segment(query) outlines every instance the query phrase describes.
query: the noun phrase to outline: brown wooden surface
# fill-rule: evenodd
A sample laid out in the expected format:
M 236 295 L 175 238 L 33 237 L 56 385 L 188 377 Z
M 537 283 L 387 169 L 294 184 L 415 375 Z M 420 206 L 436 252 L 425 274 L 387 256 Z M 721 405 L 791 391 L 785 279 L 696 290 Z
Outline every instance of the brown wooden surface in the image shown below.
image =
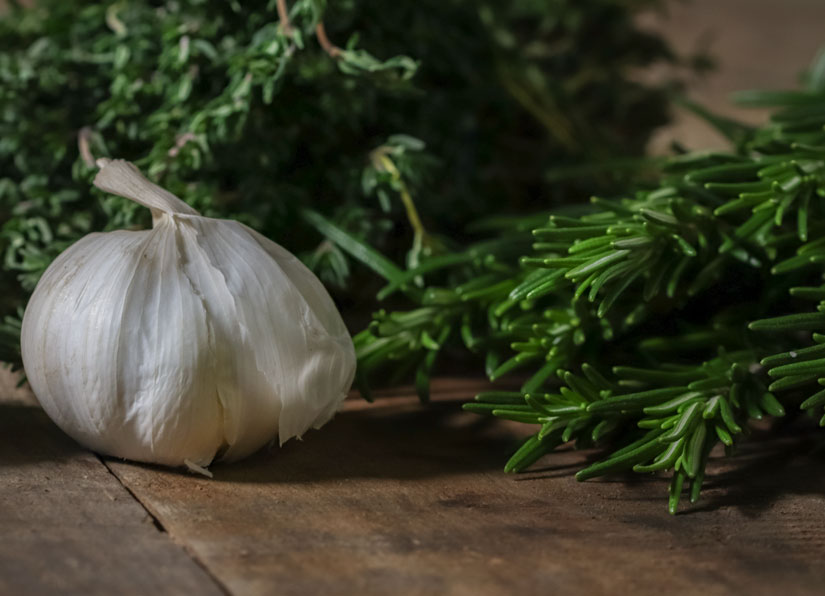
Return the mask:
M 216 595 L 222 593 L 209 575 L 179 545 L 175 544 L 95 455 L 83 450 L 56 428 L 40 409 L 0 398 L 0 559 L 0 594 L 6 596 L 52 594 L 93 594 L 97 595 L 132 594 L 172 595 L 183 594 Z
M 713 461 L 703 499 L 674 518 L 666 513 L 666 481 L 653 477 L 616 478 L 579 484 L 571 474 L 595 454 L 565 451 L 546 457 L 531 474 L 505 476 L 500 468 L 520 439 L 509 425 L 460 412 L 459 405 L 481 386 L 478 382 L 441 380 L 436 384 L 435 403 L 425 408 L 403 392 L 369 405 L 355 398 L 326 428 L 237 464 L 213 466 L 214 480 L 183 472 L 98 458 L 75 446 L 34 407 L 0 405 L 0 594 L 56 593 L 61 586 L 92 593 L 215 593 L 219 588 L 233 594 L 608 594 L 617 592 L 639 594 L 821 594 L 825 585 L 825 461 L 815 450 L 823 436 L 804 425 L 775 430 L 768 440 L 751 442 L 734 460 Z

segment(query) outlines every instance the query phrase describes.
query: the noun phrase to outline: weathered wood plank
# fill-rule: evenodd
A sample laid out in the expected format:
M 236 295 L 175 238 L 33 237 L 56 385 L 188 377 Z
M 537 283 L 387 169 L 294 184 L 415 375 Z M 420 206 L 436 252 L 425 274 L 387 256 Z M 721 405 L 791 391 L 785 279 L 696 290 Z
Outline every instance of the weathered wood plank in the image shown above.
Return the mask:
M 167 534 L 156 527 L 152 519 L 95 455 L 83 450 L 54 426 L 40 409 L 7 402 L 0 404 L 0 595 L 74 594 L 102 595 L 143 594 L 163 595 L 192 594 L 217 595 L 223 593 L 216 582 Z
M 241 463 L 213 466 L 214 480 L 168 470 L 113 461 L 107 463 L 178 541 L 185 543 L 234 594 L 396 593 L 413 594 L 603 594 L 620 592 L 635 594 L 821 594 L 825 579 L 825 478 L 822 460 L 808 454 L 816 436 L 782 435 L 770 441 L 753 442 L 735 461 L 713 464 L 705 497 L 687 514 L 671 517 L 666 512 L 666 482 L 656 478 L 615 479 L 578 484 L 571 474 L 590 454 L 567 451 L 548 457 L 539 471 L 521 476 L 503 475 L 499 469 L 517 442 L 508 426 L 459 412 L 459 403 L 478 387 L 439 384 L 434 405 L 422 407 L 411 396 L 380 399 L 372 406 L 353 400 L 328 427 Z

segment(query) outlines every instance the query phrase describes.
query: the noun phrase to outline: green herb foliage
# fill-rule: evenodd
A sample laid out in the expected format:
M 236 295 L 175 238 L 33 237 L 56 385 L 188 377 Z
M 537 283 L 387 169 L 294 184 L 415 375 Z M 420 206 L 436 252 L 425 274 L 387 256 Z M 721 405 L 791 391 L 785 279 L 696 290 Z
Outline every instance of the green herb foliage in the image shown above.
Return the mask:
M 738 145 L 736 151 L 683 154 L 668 160 L 655 187 L 542 217 L 489 220 L 480 226 L 493 231 L 487 241 L 425 261 L 412 270 L 380 271 L 389 280 L 382 296 L 401 291 L 417 306 L 406 312 L 377 312 L 371 325 L 356 338 L 362 380 L 378 369 L 412 370 L 424 400 L 437 355 L 460 346 L 483 357 L 490 380 L 516 372 L 527 378 L 520 390 L 482 393 L 464 409 L 536 426 L 536 431 L 505 465 L 508 471 L 521 471 L 555 448 L 574 440 L 577 446 L 605 445 L 607 457 L 579 472 L 579 480 L 625 470 L 647 473 L 671 470 L 670 511 L 675 513 L 684 488 L 697 501 L 710 452 L 720 443 L 728 452 L 748 431 L 748 422 L 802 408 L 825 426 L 825 207 L 825 51 L 809 71 L 803 91 L 741 94 L 742 103 L 775 108 L 769 124 L 754 130 L 720 121 Z
M 389 3 L 377 0 L 274 0 L 211 2 L 192 0 L 85 2 L 78 0 L 39 0 L 27 9 L 13 3 L 0 18 L 0 246 L 2 253 L 2 360 L 16 361 L 20 311 L 42 271 L 61 250 L 89 231 L 148 226 L 147 214 L 126 201 L 89 190 L 96 156 L 121 157 L 135 162 L 153 178 L 207 215 L 242 219 L 303 257 L 329 285 L 344 286 L 352 271 L 346 253 L 316 230 L 315 212 L 361 242 L 368 242 L 396 259 L 406 254 L 411 267 L 443 248 L 442 236 L 456 235 L 466 218 L 494 210 L 531 211 L 575 189 L 590 189 L 612 177 L 552 184 L 545 178 L 549 168 L 641 152 L 652 128 L 665 120 L 665 86 L 642 86 L 630 78 L 635 68 L 675 59 L 660 39 L 634 29 L 634 11 L 658 3 L 653 0 L 518 0 L 507 2 L 448 0 Z M 353 302 L 361 283 L 338 295 Z

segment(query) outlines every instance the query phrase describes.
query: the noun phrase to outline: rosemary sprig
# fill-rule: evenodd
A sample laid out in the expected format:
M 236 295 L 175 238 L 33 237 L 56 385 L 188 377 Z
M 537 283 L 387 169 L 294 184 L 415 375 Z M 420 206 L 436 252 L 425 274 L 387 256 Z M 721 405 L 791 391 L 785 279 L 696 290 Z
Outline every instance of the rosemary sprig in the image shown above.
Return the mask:
M 737 143 L 736 151 L 683 154 L 669 160 L 662 166 L 658 185 L 613 199 L 596 198 L 584 212 L 552 212 L 527 236 L 518 219 L 504 221 L 484 244 L 441 255 L 437 266 L 420 265 L 389 285 L 401 291 L 423 278 L 415 310 L 378 314 L 374 323 L 357 338 L 364 376 L 387 365 L 418 367 L 419 387 L 433 365 L 431 355 L 461 346 L 484 357 L 487 375 L 493 380 L 516 371 L 529 376 L 519 392 L 484 392 L 464 409 L 537 426 L 537 430 L 508 461 L 506 471 L 521 471 L 563 443 L 606 446 L 609 455 L 577 474 L 580 480 L 625 470 L 647 473 L 672 470 L 669 510 L 675 514 L 683 487 L 688 487 L 691 502 L 698 500 L 707 462 L 715 444 L 723 444 L 728 452 L 748 429 L 748 420 L 780 416 L 791 406 L 822 413 L 825 405 L 825 285 L 825 239 L 825 108 L 825 53 L 811 69 L 807 87 L 797 92 L 743 94 L 747 103 L 775 106 L 770 123 L 758 129 L 728 126 Z M 437 351 L 428 338 L 439 336 L 452 343 L 437 342 Z M 804 299 L 819 301 L 815 310 L 804 307 Z

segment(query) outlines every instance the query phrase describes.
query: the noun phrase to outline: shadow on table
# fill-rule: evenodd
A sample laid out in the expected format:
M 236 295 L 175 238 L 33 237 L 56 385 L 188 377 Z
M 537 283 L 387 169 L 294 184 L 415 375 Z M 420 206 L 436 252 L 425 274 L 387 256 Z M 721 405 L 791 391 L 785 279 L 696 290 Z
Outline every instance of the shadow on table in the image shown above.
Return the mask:
M 211 468 L 217 481 L 258 483 L 281 482 L 311 482 L 362 477 L 405 479 L 492 470 L 499 471 L 521 440 L 516 433 L 495 419 L 467 414 L 460 409 L 466 395 L 423 405 L 415 399 L 392 398 L 370 405 L 357 403 L 355 407 L 342 412 L 322 430 L 309 430 L 303 440 L 291 440 L 281 448 L 274 446 L 262 450 L 246 460 L 229 464 L 216 463 Z M 57 461 L 89 453 L 54 425 L 39 407 L 5 403 L 0 405 L 0 466 L 20 466 L 45 461 Z M 129 464 L 169 474 L 189 474 L 185 471 L 143 464 Z M 104 457 L 106 462 L 121 462 L 117 458 Z
M 212 465 L 215 480 L 229 482 L 316 482 L 328 480 L 366 477 L 407 479 L 484 471 L 499 471 L 522 439 L 506 425 L 492 418 L 470 415 L 460 409 L 463 398 L 422 405 L 416 401 L 393 399 L 341 412 L 323 430 L 307 432 L 303 440 L 291 440 L 281 448 L 274 446 L 238 463 Z
M 825 432 L 806 420 L 799 419 L 794 421 L 779 424 L 773 429 L 756 432 L 742 444 L 732 458 L 720 459 L 712 463 L 704 485 L 702 500 L 689 510 L 694 512 L 711 511 L 726 507 L 736 507 L 745 515 L 756 517 L 785 495 L 825 495 Z
M 57 461 L 71 457 L 84 452 L 83 448 L 57 428 L 41 408 L 4 402 L 0 407 L 0 467 L 21 466 L 46 461 Z
M 309 431 L 303 441 L 289 441 L 285 446 L 266 449 L 241 462 L 213 465 L 212 470 L 218 482 L 272 483 L 319 482 L 361 478 L 408 479 L 487 472 L 498 474 L 523 437 L 517 433 L 528 429 L 486 417 L 468 415 L 459 408 L 465 398 L 455 398 L 422 405 L 411 399 L 392 399 L 343 411 L 321 431 Z M 700 513 L 733 506 L 748 515 L 756 517 L 785 495 L 825 495 L 825 433 L 805 419 L 777 424 L 773 429 L 757 431 L 739 447 L 733 458 L 714 458 L 709 467 L 700 503 L 684 508 L 685 513 Z M 54 425 L 40 408 L 0 403 L 0 467 L 32 464 L 44 461 L 57 461 L 88 453 Z M 571 475 L 603 453 L 562 450 L 547 456 L 526 474 L 509 477 L 519 482 L 548 482 Z M 595 482 L 623 483 L 624 498 L 643 501 L 654 496 L 639 486 L 651 482 L 666 483 L 662 478 L 632 475 L 615 475 Z M 179 473 L 166 468 L 155 467 L 159 472 Z

